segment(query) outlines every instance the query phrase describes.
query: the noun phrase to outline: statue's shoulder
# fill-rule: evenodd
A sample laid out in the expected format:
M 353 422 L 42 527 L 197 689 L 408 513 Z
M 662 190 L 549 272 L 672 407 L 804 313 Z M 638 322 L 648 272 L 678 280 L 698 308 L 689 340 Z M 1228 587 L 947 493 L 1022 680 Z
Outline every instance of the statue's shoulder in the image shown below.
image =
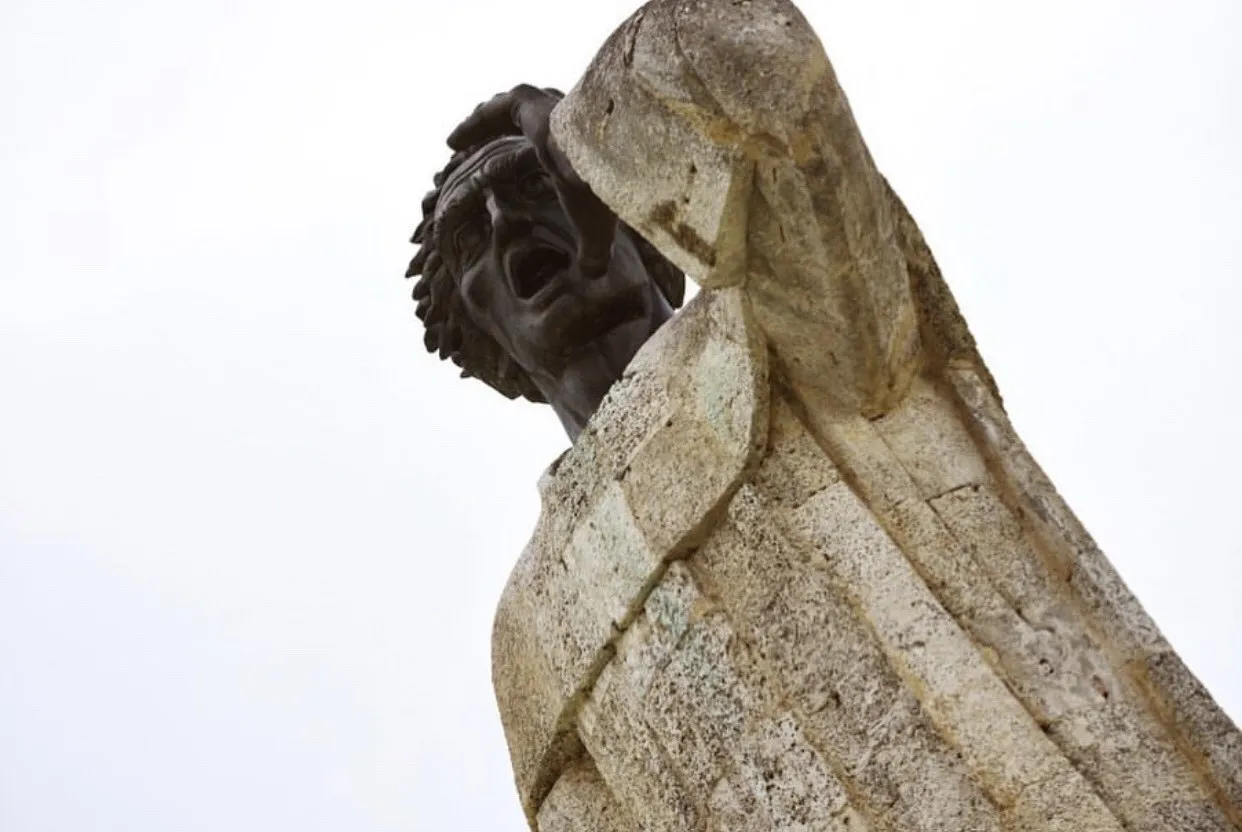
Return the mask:
M 574 695 L 611 648 L 611 640 L 634 613 L 631 608 L 669 563 L 696 545 L 714 511 L 729 498 L 763 453 L 768 419 L 767 349 L 742 291 L 731 289 L 699 294 L 643 347 L 573 446 L 541 479 L 542 512 L 536 530 L 511 575 L 497 612 L 493 644 L 493 672 L 504 724 L 522 790 L 536 789 L 539 778 L 564 752 L 557 730 Z

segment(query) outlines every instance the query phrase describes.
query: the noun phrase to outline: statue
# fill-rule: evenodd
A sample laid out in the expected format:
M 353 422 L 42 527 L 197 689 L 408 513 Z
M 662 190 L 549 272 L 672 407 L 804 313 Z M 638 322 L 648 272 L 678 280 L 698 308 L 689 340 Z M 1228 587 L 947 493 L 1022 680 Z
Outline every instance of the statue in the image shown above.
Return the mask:
M 1179 659 L 1024 447 L 917 226 L 874 166 L 818 38 L 789 0 L 651 0 L 612 35 L 569 95 L 522 86 L 485 104 L 450 137 L 457 154 L 426 201 L 414 265 L 428 346 L 506 394 L 551 402 L 575 444 L 540 480 L 543 512 L 499 603 L 493 635 L 493 677 L 521 801 L 533 830 L 835 829 L 840 830 L 1242 830 L 1242 736 Z M 682 270 L 705 289 L 676 314 Z

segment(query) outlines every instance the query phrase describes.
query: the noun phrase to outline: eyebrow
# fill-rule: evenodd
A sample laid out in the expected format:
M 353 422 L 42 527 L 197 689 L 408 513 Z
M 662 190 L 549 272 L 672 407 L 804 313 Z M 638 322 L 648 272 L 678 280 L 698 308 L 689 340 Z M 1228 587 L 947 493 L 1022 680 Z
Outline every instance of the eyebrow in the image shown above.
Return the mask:
M 518 171 L 532 166 L 538 167 L 538 159 L 533 146 L 517 137 L 509 137 L 503 144 L 493 143 L 467 158 L 453 173 L 449 174 L 442 188 L 442 193 L 450 193 L 473 186 L 481 179 L 488 185 L 493 180 L 510 178 Z M 476 158 L 484 151 L 489 151 L 480 159 Z
M 542 170 L 537 155 L 533 146 L 528 144 L 510 152 L 494 156 L 486 161 L 477 175 L 481 176 L 486 182 L 512 180 L 533 170 Z
M 449 200 L 439 208 L 434 230 L 437 248 L 452 250 L 452 241 L 441 237 L 441 228 L 469 219 L 469 215 L 481 210 L 483 201 L 483 188 L 499 182 L 511 182 L 532 171 L 542 170 L 533 146 L 528 145 L 510 152 L 496 155 L 488 159 L 465 180 L 454 184 Z

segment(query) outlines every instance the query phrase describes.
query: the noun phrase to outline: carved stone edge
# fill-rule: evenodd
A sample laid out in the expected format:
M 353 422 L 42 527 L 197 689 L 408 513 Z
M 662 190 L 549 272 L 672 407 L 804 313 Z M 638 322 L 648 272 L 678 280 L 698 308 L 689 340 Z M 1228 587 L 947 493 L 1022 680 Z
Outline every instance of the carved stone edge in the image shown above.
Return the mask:
M 1184 663 L 1023 443 L 1004 410 L 989 375 L 969 366 L 950 367 L 945 376 L 957 399 L 964 421 L 997 472 L 997 479 L 1008 491 L 1007 498 L 1031 523 L 1047 557 L 1051 558 L 1090 619 L 1103 631 L 1119 653 L 1117 658 L 1187 759 L 1192 761 L 1203 784 L 1232 824 L 1242 829 L 1242 733 Z

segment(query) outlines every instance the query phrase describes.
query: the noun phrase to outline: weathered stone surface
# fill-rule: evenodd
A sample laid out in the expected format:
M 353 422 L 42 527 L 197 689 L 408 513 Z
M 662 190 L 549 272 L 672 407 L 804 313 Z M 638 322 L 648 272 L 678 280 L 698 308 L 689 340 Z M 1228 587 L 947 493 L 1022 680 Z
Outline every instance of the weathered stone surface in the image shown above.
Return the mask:
M 893 222 L 886 186 L 878 175 L 820 43 L 799 11 L 785 0 L 749 0 L 735 3 L 664 0 L 647 4 L 607 42 L 581 82 L 553 114 L 553 130 L 573 165 L 607 203 L 707 288 L 747 284 L 761 328 L 782 357 L 785 372 L 796 385 L 815 388 L 845 409 L 880 413 L 899 396 L 917 368 L 919 326 L 906 265 Z
M 747 485 L 737 494 L 717 534 L 691 561 L 754 650 L 768 675 L 803 722 L 807 735 L 835 761 L 859 807 L 900 821 L 904 830 L 952 828 L 1001 829 L 994 809 L 963 766 L 959 754 L 936 734 L 914 695 L 888 660 L 868 621 L 851 602 L 847 590 L 816 555 L 777 525 L 780 508 L 796 508 Z M 785 408 L 774 406 L 773 436 L 778 435 Z M 803 429 L 801 445 L 815 445 Z M 832 469 L 821 460 L 815 467 Z
M 767 400 L 766 351 L 751 319 L 744 294 L 733 290 L 701 295 L 689 305 L 693 313 L 676 318 L 645 346 L 584 433 L 541 483 L 545 508 L 536 532 L 510 578 L 495 619 L 493 677 L 525 807 L 532 817 L 566 760 L 580 747 L 571 722 L 582 697 L 612 654 L 615 637 L 629 625 L 669 562 L 695 546 L 709 526 L 706 519 L 727 501 L 765 445 Z M 693 492 L 683 492 L 687 480 L 695 482 Z
M 644 349 L 573 448 L 543 480 L 544 515 L 503 596 L 495 628 L 495 681 L 521 798 L 535 829 L 560 829 L 1142 832 L 1242 829 L 1242 736 L 1179 660 L 1026 450 L 1005 415 L 997 390 L 916 226 L 873 165 L 818 41 L 793 6 L 781 0 L 655 0 L 620 28 L 553 118 L 558 142 L 598 194 L 708 288 Z
M 633 829 L 633 822 L 616 803 L 612 793 L 600 777 L 589 757 L 580 757 L 563 772 L 539 809 L 537 826 L 544 832 L 579 832 L 590 829 L 594 832 L 628 832 Z

